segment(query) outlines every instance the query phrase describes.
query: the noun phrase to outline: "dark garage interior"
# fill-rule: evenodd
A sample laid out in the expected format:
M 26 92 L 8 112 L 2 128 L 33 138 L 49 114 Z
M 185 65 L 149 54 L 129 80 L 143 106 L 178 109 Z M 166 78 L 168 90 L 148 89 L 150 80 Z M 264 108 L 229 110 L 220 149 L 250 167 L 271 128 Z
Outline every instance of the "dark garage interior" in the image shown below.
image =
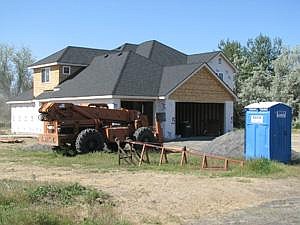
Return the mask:
M 137 110 L 141 112 L 142 114 L 147 115 L 149 124 L 151 127 L 153 124 L 153 102 L 147 101 L 149 102 L 143 101 L 121 101 L 121 107 L 123 108 Z
M 200 136 L 218 136 L 223 134 L 224 130 L 224 103 L 198 103 L 180 102 L 176 102 L 176 134 L 183 137 Z

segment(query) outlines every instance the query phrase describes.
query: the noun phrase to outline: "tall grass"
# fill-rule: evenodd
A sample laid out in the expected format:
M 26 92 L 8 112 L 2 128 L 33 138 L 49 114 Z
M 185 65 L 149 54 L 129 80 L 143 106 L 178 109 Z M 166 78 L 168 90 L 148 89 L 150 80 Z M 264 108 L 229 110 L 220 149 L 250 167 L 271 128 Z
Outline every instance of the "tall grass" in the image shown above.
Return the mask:
M 100 191 L 84 187 L 78 184 L 65 185 L 59 184 L 45 184 L 13 181 L 7 180 L 2 180 L 0 186 L 0 225 L 6 225 L 10 224 L 17 225 L 99 225 L 129 225 L 130 223 L 119 216 L 114 209 L 114 205 L 108 195 Z

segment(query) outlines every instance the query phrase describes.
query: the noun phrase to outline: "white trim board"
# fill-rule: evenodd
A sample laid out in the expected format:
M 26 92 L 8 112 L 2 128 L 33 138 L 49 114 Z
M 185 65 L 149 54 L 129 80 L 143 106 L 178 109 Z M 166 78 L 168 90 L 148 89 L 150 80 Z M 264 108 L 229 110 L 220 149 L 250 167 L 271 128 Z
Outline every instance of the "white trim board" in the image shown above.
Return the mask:
M 28 69 L 32 69 L 46 67 L 57 65 L 61 65 L 74 66 L 80 66 L 85 67 L 89 65 L 83 64 L 78 64 L 70 63 L 66 63 L 54 62 L 52 63 L 42 64 L 34 66 L 29 66 Z

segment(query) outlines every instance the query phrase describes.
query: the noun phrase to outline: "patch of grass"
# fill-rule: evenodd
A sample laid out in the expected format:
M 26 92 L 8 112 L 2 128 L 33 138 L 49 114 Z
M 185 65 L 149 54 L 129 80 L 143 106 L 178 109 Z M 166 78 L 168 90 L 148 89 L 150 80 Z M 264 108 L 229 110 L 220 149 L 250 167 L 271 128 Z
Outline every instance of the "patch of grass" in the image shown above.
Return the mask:
M 48 203 L 52 203 L 65 205 L 69 205 L 73 203 L 78 200 L 78 197 L 82 197 L 89 205 L 97 199 L 103 203 L 110 198 L 108 194 L 91 189 L 89 189 L 76 183 L 75 184 L 64 186 L 52 185 L 48 185 L 40 186 L 33 190 L 29 190 L 29 197 L 32 202 Z
M 260 175 L 269 175 L 275 173 L 281 172 L 283 171 L 283 167 L 281 167 L 279 163 L 273 162 L 271 160 L 265 159 L 259 159 L 255 160 L 250 160 L 246 165 L 246 169 L 253 173 Z
M 143 220 L 143 223 L 147 224 L 158 225 L 162 225 L 162 223 L 158 217 L 143 217 L 142 222 Z
M 129 225 L 130 223 L 119 216 L 115 211 L 109 195 L 97 190 L 87 188 L 78 184 L 65 185 L 63 184 L 43 184 L 37 183 L 6 180 L 0 180 L 0 225 L 6 225 L 10 224 L 19 225 L 92 225 L 99 225 L 103 224 L 108 225 Z
M 265 159 L 255 159 L 257 160 L 252 160 L 246 161 L 244 167 L 234 166 L 232 166 L 230 170 L 223 173 L 224 174 L 219 174 L 220 176 L 231 177 L 260 177 L 281 178 L 295 176 L 295 177 L 299 176 L 300 168 L 299 166 L 294 166 L 273 161 Z
M 229 171 L 218 171 L 200 170 L 201 162 L 202 158 L 194 156 L 188 156 L 188 164 L 183 166 L 180 165 L 181 154 L 168 154 L 168 164 L 164 163 L 158 167 L 160 154 L 156 152 L 149 152 L 150 164 L 143 163 L 141 167 L 129 165 L 122 161 L 121 167 L 118 164 L 118 156 L 114 153 L 98 152 L 86 154 L 78 155 L 75 157 L 67 157 L 51 151 L 25 150 L 21 148 L 9 148 L 1 149 L 0 145 L 0 161 L 2 158 L 6 162 L 12 162 L 23 165 L 31 165 L 55 167 L 66 167 L 83 170 L 91 171 L 94 173 L 100 173 L 124 170 L 135 172 L 140 171 L 155 171 L 173 173 L 192 173 L 200 176 L 219 177 L 230 177 L 234 176 L 243 177 L 275 177 L 300 176 L 300 169 L 299 164 L 291 165 L 286 165 L 274 162 L 256 161 L 252 161 L 246 162 L 244 167 L 240 169 L 239 165 L 230 164 L 230 168 Z M 221 160 L 209 160 L 208 165 L 214 165 L 221 166 L 225 163 Z

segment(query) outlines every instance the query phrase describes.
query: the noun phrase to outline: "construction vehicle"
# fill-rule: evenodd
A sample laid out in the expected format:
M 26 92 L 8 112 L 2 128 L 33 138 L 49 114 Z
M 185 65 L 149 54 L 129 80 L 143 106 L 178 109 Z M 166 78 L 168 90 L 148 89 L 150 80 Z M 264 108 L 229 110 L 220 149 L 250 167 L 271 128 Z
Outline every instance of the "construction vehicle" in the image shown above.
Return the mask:
M 162 141 L 161 129 L 157 120 L 156 125 L 156 129 L 154 130 L 148 126 L 148 121 L 147 116 L 143 115 L 138 111 L 134 110 L 120 109 L 109 109 L 106 104 L 91 104 L 87 106 L 81 106 L 68 103 L 53 103 L 49 102 L 41 106 L 39 110 L 39 119 L 44 122 L 44 133 L 39 136 L 39 143 L 53 146 L 55 148 L 67 147 L 75 149 L 77 153 L 85 153 L 103 149 L 105 144 L 110 148 L 116 148 L 116 143 L 115 141 L 117 137 L 119 143 L 125 145 L 125 141 L 129 138 L 133 140 L 145 142 L 157 142 Z

